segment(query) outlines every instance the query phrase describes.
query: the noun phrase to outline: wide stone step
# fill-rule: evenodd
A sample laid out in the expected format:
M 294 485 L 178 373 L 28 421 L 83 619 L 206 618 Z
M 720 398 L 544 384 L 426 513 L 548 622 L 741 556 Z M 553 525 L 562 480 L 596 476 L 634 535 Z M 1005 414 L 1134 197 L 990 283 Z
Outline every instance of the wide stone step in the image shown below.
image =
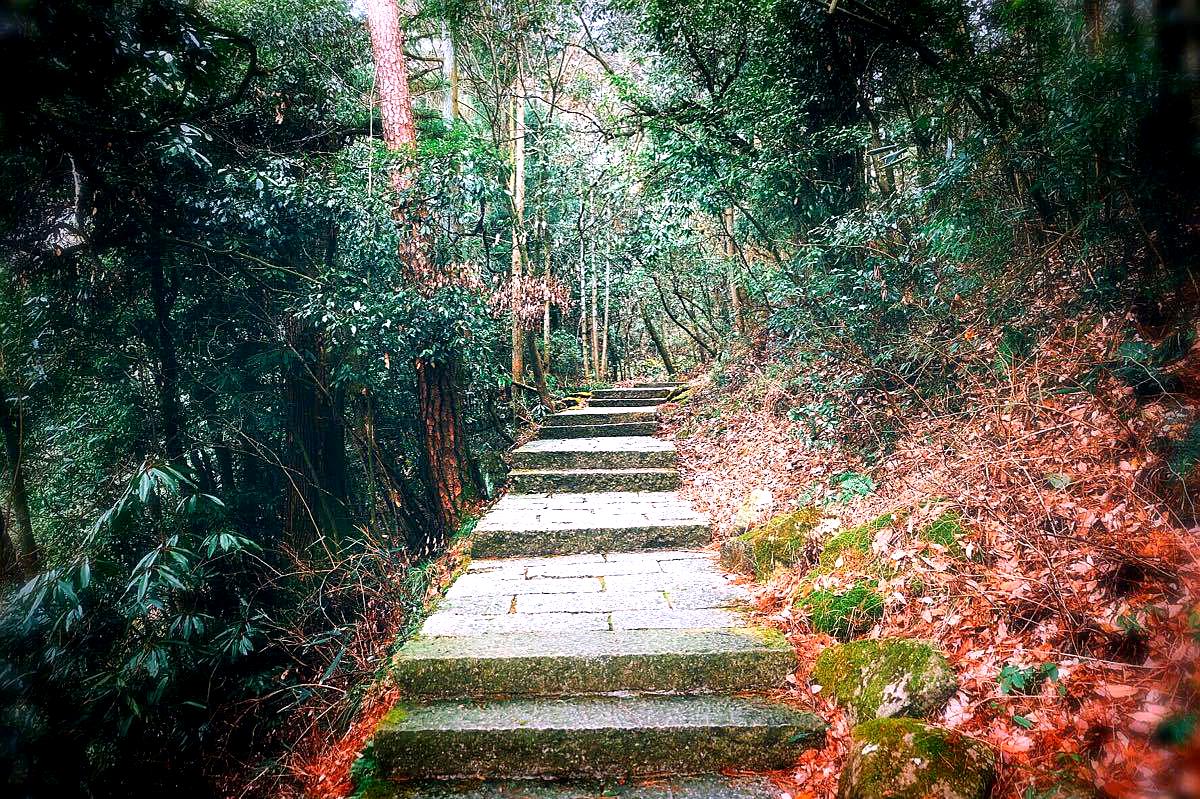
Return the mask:
M 601 408 L 634 408 L 646 406 L 648 400 L 641 398 L 621 398 L 599 397 L 594 396 L 587 402 L 587 407 L 592 409 Z M 666 401 L 664 397 L 661 401 Z
M 392 782 L 376 781 L 371 784 L 370 799 L 599 799 L 771 799 L 776 799 L 780 793 L 767 778 L 728 777 L 717 775 L 658 778 L 643 782 L 525 779 L 499 780 L 451 780 L 435 781 L 417 780 Z
M 674 388 L 657 388 L 636 387 L 628 388 L 597 389 L 590 394 L 591 399 L 640 399 L 646 401 L 642 404 L 651 404 L 664 401 L 674 392 Z
M 622 692 L 669 694 L 739 693 L 779 688 L 796 666 L 792 646 L 778 633 L 768 629 L 747 627 L 723 629 L 629 630 L 577 633 L 540 633 L 426 637 L 422 635 L 406 644 L 393 660 L 392 676 L 407 698 L 481 698 L 497 696 L 575 696 Z
M 679 487 L 680 481 L 678 470 L 669 468 L 653 468 L 649 469 L 579 469 L 557 470 L 514 470 L 509 473 L 510 491 L 514 493 L 544 493 L 618 491 L 670 491 Z
M 657 422 L 657 406 L 652 405 L 635 408 L 577 408 L 559 412 L 546 417 L 543 427 L 565 425 L 596 425 L 601 424 Z
M 541 427 L 538 436 L 543 439 L 550 438 L 580 438 L 614 436 L 651 436 L 657 431 L 657 423 L 652 421 L 645 422 L 631 422 L 607 424 L 597 424 L 545 425 Z
M 421 777 L 486 775 L 496 777 L 558 775 L 612 776 L 663 773 L 683 774 L 713 772 L 732 766 L 749 771 L 789 768 L 803 750 L 823 743 L 825 726 L 815 715 L 761 700 L 712 696 L 696 697 L 606 696 L 565 699 L 518 699 L 490 702 L 440 702 L 398 705 L 378 725 L 370 748 L 381 775 Z
M 503 497 L 479 523 L 472 536 L 471 550 L 474 557 L 501 557 L 610 552 L 652 549 L 672 549 L 706 545 L 711 539 L 709 521 L 673 492 L 602 492 L 598 493 L 510 494 Z
M 608 436 L 595 438 L 549 439 L 536 439 L 512 452 L 514 468 L 530 470 L 653 468 L 670 468 L 676 465 L 676 451 L 673 443 L 647 436 Z

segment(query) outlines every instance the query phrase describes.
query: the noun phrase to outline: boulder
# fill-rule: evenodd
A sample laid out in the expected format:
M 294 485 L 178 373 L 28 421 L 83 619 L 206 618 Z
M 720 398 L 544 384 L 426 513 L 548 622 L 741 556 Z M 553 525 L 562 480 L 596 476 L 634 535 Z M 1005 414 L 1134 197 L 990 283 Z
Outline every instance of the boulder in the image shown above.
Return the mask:
M 995 782 L 996 756 L 990 747 L 959 732 L 904 718 L 883 718 L 861 723 L 853 729 L 850 753 L 840 779 L 837 799 L 987 799 Z
M 807 507 L 799 510 L 777 515 L 766 523 L 725 541 L 721 550 L 721 563 L 727 569 L 752 573 L 760 579 L 765 579 L 778 568 L 797 564 L 804 565 L 813 563 L 821 548 L 820 537 L 816 529 L 822 518 L 820 508 Z
M 856 641 L 826 648 L 816 662 L 812 678 L 824 691 L 847 709 L 853 719 L 860 722 L 882 717 L 902 716 L 928 718 L 940 712 L 957 690 L 957 677 L 944 655 L 928 642 L 901 638 Z

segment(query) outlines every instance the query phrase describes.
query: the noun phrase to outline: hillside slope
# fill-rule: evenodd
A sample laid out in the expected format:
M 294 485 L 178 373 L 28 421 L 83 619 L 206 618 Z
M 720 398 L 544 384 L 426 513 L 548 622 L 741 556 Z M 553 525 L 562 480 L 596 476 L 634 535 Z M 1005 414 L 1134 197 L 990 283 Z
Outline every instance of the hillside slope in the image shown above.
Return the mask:
M 791 636 L 803 664 L 792 690 L 805 700 L 824 701 L 833 720 L 829 746 L 805 757 L 780 788 L 793 796 L 833 796 L 846 753 L 850 722 L 809 673 L 818 654 L 836 640 L 817 625 L 845 638 L 913 637 L 937 642 L 958 674 L 959 690 L 933 720 L 989 742 L 1002 756 L 996 796 L 1200 796 L 1196 726 L 1200 572 L 1188 490 L 1197 406 L 1189 396 L 1195 349 L 1161 377 L 1176 393 L 1148 392 L 1126 386 L 1112 356 L 1123 342 L 1122 319 L 1104 318 L 1058 331 L 1045 346 L 1022 359 L 1000 359 L 936 401 L 902 402 L 884 391 L 851 395 L 816 391 L 847 365 L 801 359 L 762 340 L 692 381 L 693 392 L 668 415 L 666 431 L 679 446 L 685 496 L 711 515 L 721 540 L 792 511 L 815 506 L 787 554 L 760 569 L 758 610 Z M 874 597 L 834 623 L 813 609 L 813 592 L 837 595 L 856 585 Z

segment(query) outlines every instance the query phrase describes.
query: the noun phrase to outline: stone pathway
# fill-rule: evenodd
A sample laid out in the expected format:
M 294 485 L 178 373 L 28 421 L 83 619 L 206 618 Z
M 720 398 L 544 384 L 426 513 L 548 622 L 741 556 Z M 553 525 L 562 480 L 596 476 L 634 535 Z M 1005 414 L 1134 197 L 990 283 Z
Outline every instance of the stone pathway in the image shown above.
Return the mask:
M 717 568 L 713 554 L 696 548 L 710 541 L 709 523 L 673 490 L 678 484 L 674 445 L 652 437 L 658 404 L 673 394 L 674 384 L 596 391 L 587 407 L 550 416 L 539 438 L 514 451 L 511 490 L 475 528 L 470 567 L 451 586 L 421 629 L 396 655 L 392 668 L 405 699 L 379 723 L 368 752 L 375 771 L 369 796 L 414 799 L 501 797 L 548 799 L 618 796 L 634 799 L 743 799 L 776 795 L 765 780 L 723 778 L 722 769 L 765 770 L 789 767 L 804 748 L 823 744 L 825 726 L 819 719 L 761 696 L 782 684 L 795 665 L 791 647 L 777 632 L 749 625 L 744 608 L 748 595 Z

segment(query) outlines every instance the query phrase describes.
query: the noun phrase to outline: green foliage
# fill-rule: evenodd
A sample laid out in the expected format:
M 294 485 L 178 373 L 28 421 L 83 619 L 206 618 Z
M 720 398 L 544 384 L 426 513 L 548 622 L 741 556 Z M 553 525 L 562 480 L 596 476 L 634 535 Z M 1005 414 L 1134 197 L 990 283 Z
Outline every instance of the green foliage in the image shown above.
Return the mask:
M 1023 667 L 1010 663 L 1005 663 L 996 678 L 1002 694 L 1034 695 L 1040 691 L 1041 687 L 1047 680 L 1058 681 L 1058 668 L 1056 663 L 1045 663 L 1037 666 Z

